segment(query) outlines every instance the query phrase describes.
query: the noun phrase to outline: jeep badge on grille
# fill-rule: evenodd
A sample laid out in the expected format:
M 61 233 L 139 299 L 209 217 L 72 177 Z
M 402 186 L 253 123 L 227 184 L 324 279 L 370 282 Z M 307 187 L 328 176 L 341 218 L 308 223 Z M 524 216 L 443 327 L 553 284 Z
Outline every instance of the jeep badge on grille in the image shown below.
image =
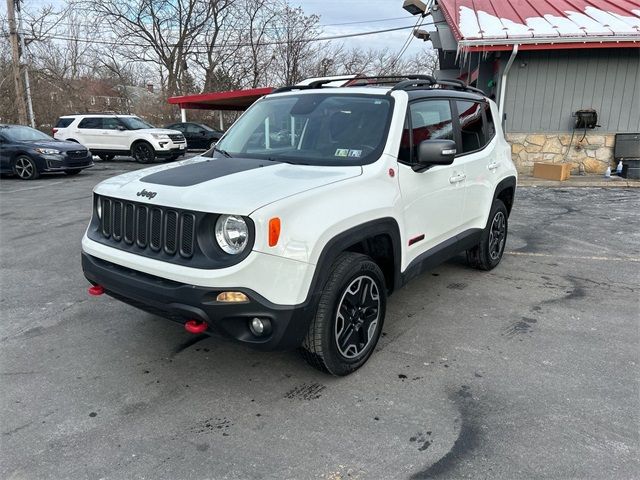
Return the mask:
M 143 191 L 137 192 L 137 196 L 141 196 L 146 197 L 149 199 L 153 199 L 157 194 L 157 192 L 152 192 L 148 191 L 145 189 L 141 190 Z

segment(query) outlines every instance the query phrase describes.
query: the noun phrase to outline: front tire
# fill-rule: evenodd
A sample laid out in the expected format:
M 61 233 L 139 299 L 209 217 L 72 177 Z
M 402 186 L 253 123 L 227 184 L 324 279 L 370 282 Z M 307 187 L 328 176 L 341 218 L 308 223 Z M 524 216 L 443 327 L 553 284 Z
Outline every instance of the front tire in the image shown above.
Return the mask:
M 508 230 L 508 212 L 502 200 L 496 199 L 493 204 L 490 213 L 488 222 L 482 234 L 479 244 L 466 252 L 469 265 L 474 268 L 487 271 L 496 267 L 500 262 L 503 255 L 506 243 Z
M 33 180 L 39 177 L 39 173 L 35 161 L 26 155 L 21 155 L 14 160 L 13 170 L 16 176 L 23 180 Z
M 332 267 L 319 301 L 317 310 L 302 345 L 302 354 L 309 364 L 320 370 L 336 376 L 348 375 L 362 366 L 373 352 L 381 333 L 386 310 L 387 292 L 383 273 L 378 265 L 365 255 L 346 251 L 338 257 Z
M 156 158 L 155 151 L 151 145 L 145 142 L 138 142 L 132 146 L 131 152 L 132 156 L 137 162 L 145 164 L 148 163 L 152 163 Z

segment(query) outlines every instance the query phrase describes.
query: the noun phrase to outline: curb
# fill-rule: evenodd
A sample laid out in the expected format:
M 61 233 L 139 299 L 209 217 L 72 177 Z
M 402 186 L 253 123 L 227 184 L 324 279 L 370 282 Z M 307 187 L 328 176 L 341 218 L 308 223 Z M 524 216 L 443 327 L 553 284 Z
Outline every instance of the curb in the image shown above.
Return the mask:
M 640 181 L 623 179 L 619 177 L 612 177 L 606 181 L 604 178 L 580 179 L 579 177 L 572 177 L 565 181 L 556 181 L 540 179 L 530 177 L 526 178 L 519 177 L 517 187 L 551 187 L 574 188 L 594 187 L 599 188 L 640 188 Z

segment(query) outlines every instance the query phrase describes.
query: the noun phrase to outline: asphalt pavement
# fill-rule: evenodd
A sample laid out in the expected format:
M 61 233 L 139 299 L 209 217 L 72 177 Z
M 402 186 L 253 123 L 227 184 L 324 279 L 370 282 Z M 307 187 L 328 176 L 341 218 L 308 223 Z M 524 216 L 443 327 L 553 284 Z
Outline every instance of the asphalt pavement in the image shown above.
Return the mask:
M 485 273 L 467 269 L 461 256 L 421 276 L 390 298 L 383 337 L 370 361 L 356 373 L 344 378 L 329 377 L 307 366 L 296 352 L 260 353 L 219 338 L 188 335 L 180 326 L 105 297 L 88 297 L 80 263 L 80 241 L 91 212 L 91 187 L 109 176 L 140 167 L 131 161 L 103 162 L 75 177 L 47 176 L 31 183 L 4 177 L 0 182 L 1 310 L 0 333 L 1 410 L 0 479 L 380 479 L 461 478 L 484 479 L 634 479 L 640 471 L 640 366 L 640 189 L 573 188 L 519 188 L 512 214 L 506 255 L 498 268 Z

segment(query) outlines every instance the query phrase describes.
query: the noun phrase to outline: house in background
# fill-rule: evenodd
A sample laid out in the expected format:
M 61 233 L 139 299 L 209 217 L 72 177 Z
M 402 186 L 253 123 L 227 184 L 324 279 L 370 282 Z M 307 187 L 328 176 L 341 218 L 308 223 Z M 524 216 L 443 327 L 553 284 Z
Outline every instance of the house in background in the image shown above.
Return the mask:
M 406 0 L 403 8 L 413 13 L 430 12 L 433 20 L 430 38 L 439 55 L 440 67 L 438 78 L 457 78 L 481 89 L 497 101 L 502 112 L 506 136 L 512 145 L 513 159 L 522 173 L 530 173 L 534 162 L 572 163 L 576 172 L 601 173 L 612 163 L 615 133 L 640 133 L 640 0 L 435 0 L 426 5 L 422 1 Z M 597 128 L 576 128 L 576 111 L 590 109 L 597 113 Z

